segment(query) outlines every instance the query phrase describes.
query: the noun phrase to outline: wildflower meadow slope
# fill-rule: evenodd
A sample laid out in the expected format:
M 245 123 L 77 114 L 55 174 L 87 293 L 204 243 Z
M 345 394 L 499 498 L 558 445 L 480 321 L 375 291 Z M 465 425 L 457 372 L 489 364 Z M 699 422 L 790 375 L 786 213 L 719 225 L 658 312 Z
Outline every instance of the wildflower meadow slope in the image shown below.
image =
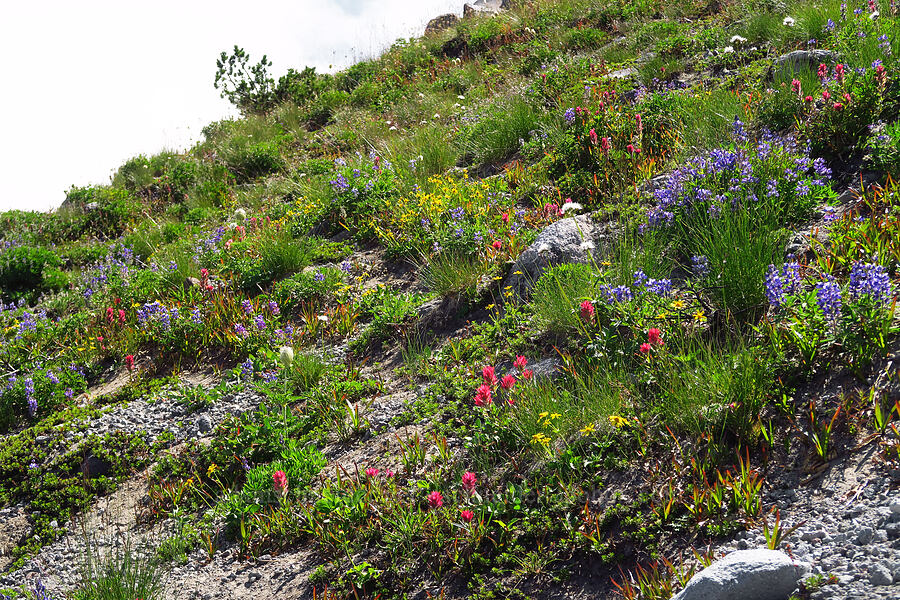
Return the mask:
M 900 597 L 900 316 L 900 120 L 900 34 L 894 1 L 519 0 L 496 12 L 478 11 L 332 75 L 292 69 L 277 81 L 239 47 L 219 58 L 216 85 L 243 116 L 207 125 L 201 142 L 186 152 L 134 157 L 118 168 L 109 185 L 73 188 L 57 211 L 0 213 L 0 598 L 108 599 L 281 598 L 673 598 L 700 571 L 730 551 L 768 548 L 799 568 L 785 599 Z

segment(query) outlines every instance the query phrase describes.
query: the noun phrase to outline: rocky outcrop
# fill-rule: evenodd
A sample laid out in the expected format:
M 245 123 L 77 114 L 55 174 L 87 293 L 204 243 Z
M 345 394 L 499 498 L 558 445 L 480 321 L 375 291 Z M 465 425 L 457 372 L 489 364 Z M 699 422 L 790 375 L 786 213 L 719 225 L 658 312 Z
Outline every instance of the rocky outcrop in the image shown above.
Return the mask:
M 510 9 L 510 0 L 477 0 L 471 4 L 465 4 L 463 9 L 464 17 L 470 17 L 479 14 L 496 14 L 502 11 Z
M 579 216 L 559 220 L 545 228 L 530 247 L 524 251 L 512 266 L 511 273 L 503 284 L 504 291 L 508 288 L 520 298 L 525 299 L 529 296 L 532 287 L 547 268 L 566 263 L 588 263 L 593 260 L 595 243 L 599 232 L 588 216 Z
M 796 588 L 798 583 L 809 571 L 809 566 L 804 563 L 796 563 L 783 552 L 765 549 L 735 551 L 715 562 L 692 578 L 683 591 L 676 596 L 674 600 L 787 600 Z
M 775 60 L 775 71 L 780 74 L 784 73 L 788 74 L 803 70 L 816 70 L 820 64 L 833 64 L 836 59 L 835 55 L 830 51 L 814 49 L 815 50 L 797 50 L 781 56 Z
M 441 32 L 454 26 L 459 22 L 459 18 L 454 13 L 448 13 L 430 20 L 427 25 L 425 31 L 425 35 L 430 35 Z

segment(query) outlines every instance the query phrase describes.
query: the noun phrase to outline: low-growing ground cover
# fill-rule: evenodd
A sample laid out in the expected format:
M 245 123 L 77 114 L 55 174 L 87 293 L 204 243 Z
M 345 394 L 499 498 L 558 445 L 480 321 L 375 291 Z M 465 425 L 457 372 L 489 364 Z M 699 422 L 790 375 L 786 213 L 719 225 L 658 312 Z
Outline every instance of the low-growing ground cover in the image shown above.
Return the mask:
M 147 491 L 133 534 L 165 524 L 171 532 L 145 552 L 96 558 L 117 593 L 83 581 L 75 597 L 168 597 L 159 587 L 126 588 L 124 571 L 134 568 L 156 582 L 169 567 L 202 557 L 211 565 L 226 555 L 237 565 L 303 551 L 319 566 L 303 585 L 329 597 L 409 598 L 424 590 L 449 597 L 549 597 L 576 589 L 602 597 L 667 598 L 707 556 L 676 562 L 680 550 L 703 548 L 764 525 L 770 547 L 789 537 L 766 494 L 787 467 L 813 474 L 863 447 L 874 447 L 880 471 L 893 478 L 900 459 L 900 391 L 896 374 L 900 202 L 896 185 L 898 136 L 897 36 L 894 3 L 789 2 L 780 8 L 758 3 L 548 1 L 523 3 L 495 17 L 475 16 L 428 38 L 399 42 L 382 56 L 334 75 L 292 71 L 276 84 L 260 63 L 243 85 L 228 68 L 250 60 L 241 50 L 222 57 L 217 82 L 245 116 L 209 126 L 195 149 L 128 160 L 108 186 L 71 190 L 65 206 L 50 215 L 5 214 L 0 253 L 4 384 L 0 391 L 0 504 L 29 514 L 28 527 L 9 549 L 7 570 L 20 567 L 67 531 L 68 522 L 128 479 L 146 477 Z M 135 418 L 100 435 L 94 425 L 150 403 L 178 408 L 192 426 L 159 428 Z M 597 226 L 574 241 L 534 242 L 547 227 L 579 214 Z M 258 399 L 229 415 L 214 410 L 244 394 Z M 540 273 L 521 290 L 506 282 L 524 270 Z M 6 593 L 46 597 L 34 587 Z

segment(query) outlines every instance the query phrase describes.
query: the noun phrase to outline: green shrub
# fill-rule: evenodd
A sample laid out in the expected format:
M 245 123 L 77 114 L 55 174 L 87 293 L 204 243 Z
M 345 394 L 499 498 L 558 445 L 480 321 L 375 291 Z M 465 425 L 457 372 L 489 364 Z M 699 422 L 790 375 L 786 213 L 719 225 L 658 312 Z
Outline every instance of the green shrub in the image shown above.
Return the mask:
M 110 187 L 96 186 L 83 188 L 73 187 L 67 192 L 66 199 L 59 212 L 61 217 L 70 219 L 66 239 L 76 239 L 85 234 L 101 238 L 112 239 L 121 235 L 134 221 L 138 212 L 138 203 L 128 191 Z
M 161 566 L 157 563 L 154 549 L 148 547 L 134 548 L 135 543 L 130 539 L 126 539 L 124 544 L 118 540 L 108 545 L 109 550 L 101 551 L 95 541 L 86 535 L 85 555 L 80 570 L 81 583 L 73 594 L 74 600 L 132 600 L 139 598 L 146 600 L 161 600 L 166 597 L 164 580 L 165 574 Z
M 422 260 L 421 277 L 424 284 L 432 291 L 441 296 L 447 296 L 452 294 L 464 296 L 468 300 L 474 299 L 479 282 L 489 267 L 478 256 L 448 252 L 440 252 Z
M 546 331 L 557 334 L 570 333 L 579 329 L 582 322 L 577 308 L 583 300 L 596 298 L 598 279 L 591 266 L 586 264 L 569 263 L 552 267 L 539 278 L 534 287 L 531 304 L 536 326 Z
M 581 28 L 570 30 L 566 35 L 563 44 L 571 50 L 581 50 L 601 46 L 607 38 L 607 33 L 599 29 L 589 28 Z
M 318 304 L 324 302 L 342 282 L 342 276 L 339 270 L 331 268 L 323 268 L 315 271 L 308 271 L 296 274 L 275 284 L 272 293 L 273 297 L 284 311 L 291 312 L 300 308 L 303 304 L 312 302 Z
M 889 174 L 896 179 L 900 176 L 900 121 L 896 121 L 886 125 L 882 123 L 875 127 L 868 144 L 871 155 L 871 160 L 874 167 Z
M 6 296 L 19 297 L 25 295 L 33 296 L 48 289 L 57 289 L 62 280 L 56 273 L 62 261 L 56 254 L 44 248 L 24 246 L 10 248 L 0 253 L 0 288 Z
M 479 117 L 478 121 L 466 131 L 463 140 L 463 147 L 474 164 L 481 164 L 506 160 L 516 153 L 527 140 L 531 138 L 532 134 L 540 130 L 545 114 L 522 97 L 516 96 L 506 101 L 494 104 Z

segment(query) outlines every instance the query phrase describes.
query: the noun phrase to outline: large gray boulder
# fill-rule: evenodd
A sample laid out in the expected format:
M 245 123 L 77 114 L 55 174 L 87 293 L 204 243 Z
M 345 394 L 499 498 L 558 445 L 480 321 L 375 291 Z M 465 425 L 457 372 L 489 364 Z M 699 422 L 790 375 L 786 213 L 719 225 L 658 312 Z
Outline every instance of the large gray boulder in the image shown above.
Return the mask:
M 795 562 L 783 552 L 765 549 L 736 551 L 715 562 L 692 578 L 682 592 L 675 596 L 674 600 L 787 600 L 797 587 L 798 583 L 809 571 L 809 565 Z
M 831 52 L 826 50 L 812 49 L 814 50 L 796 50 L 781 56 L 775 60 L 776 71 L 779 73 L 791 74 L 789 73 L 805 70 L 817 70 L 820 64 L 826 64 L 830 65 L 834 63 L 836 59 L 835 55 Z
M 430 35 L 450 28 L 456 25 L 460 21 L 456 14 L 448 13 L 430 20 L 427 25 L 425 31 L 425 35 Z
M 567 263 L 590 263 L 594 258 L 597 229 L 587 216 L 583 216 L 565 218 L 551 224 L 540 233 L 534 243 L 521 254 L 512 267 L 511 273 L 503 284 L 504 297 L 508 287 L 521 299 L 527 299 L 534 284 L 549 267 Z

